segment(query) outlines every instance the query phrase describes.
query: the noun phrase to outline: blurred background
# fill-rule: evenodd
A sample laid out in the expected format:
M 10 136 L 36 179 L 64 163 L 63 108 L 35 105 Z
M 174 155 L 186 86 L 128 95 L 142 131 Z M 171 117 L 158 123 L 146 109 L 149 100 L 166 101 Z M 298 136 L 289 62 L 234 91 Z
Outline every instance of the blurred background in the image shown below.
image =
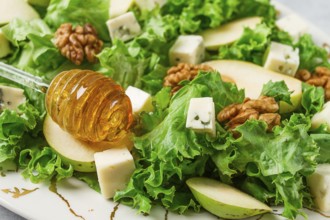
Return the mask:
M 308 0 L 275 0 L 281 3 L 289 8 L 307 20 L 308 20 L 321 30 L 328 34 L 330 37 L 330 15 L 329 11 L 330 5 L 330 0 L 312 0 L 314 1 Z M 0 219 L 3 220 L 25 220 L 25 219 L 15 214 L 4 208 L 0 204 Z

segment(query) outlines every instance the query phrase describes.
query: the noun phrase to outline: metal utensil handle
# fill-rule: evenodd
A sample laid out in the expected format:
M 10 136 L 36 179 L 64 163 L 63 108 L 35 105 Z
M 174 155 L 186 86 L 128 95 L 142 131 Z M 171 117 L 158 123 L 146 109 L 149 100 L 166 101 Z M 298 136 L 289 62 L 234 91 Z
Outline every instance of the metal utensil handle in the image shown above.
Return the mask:
M 42 78 L 33 75 L 24 71 L 18 69 L 12 66 L 6 64 L 2 62 L 0 62 L 0 76 L 13 81 L 20 84 L 31 88 L 43 93 L 46 93 L 47 89 L 49 86 L 49 84 L 43 81 Z

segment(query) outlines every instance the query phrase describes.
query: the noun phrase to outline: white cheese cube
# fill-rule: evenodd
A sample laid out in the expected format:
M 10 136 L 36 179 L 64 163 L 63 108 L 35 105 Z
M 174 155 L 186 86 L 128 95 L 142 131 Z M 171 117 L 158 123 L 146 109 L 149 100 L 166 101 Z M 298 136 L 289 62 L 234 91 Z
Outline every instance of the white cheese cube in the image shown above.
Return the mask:
M 116 191 L 124 189 L 130 178 L 135 169 L 135 164 L 132 156 L 127 148 L 113 148 L 102 152 L 98 152 L 94 154 L 95 163 L 97 172 L 98 179 L 103 197 L 108 199 L 114 196 Z
M 119 39 L 125 42 L 133 38 L 139 34 L 140 34 L 141 30 L 141 28 L 133 12 L 128 12 L 126 13 L 121 15 L 115 18 L 108 20 L 107 23 L 106 23 L 112 40 L 117 39 Z
M 271 42 L 271 43 L 266 60 L 264 66 L 264 68 L 277 72 L 291 76 L 294 76 L 299 66 L 300 61 L 299 58 L 299 49 L 297 48 L 295 49 L 291 46 L 275 42 Z
M 168 0 L 135 0 L 135 4 L 141 9 L 139 10 L 148 10 L 148 11 L 152 10 L 157 7 L 157 6 L 161 8 L 167 1 Z
M 132 5 L 134 1 L 135 0 L 110 0 L 109 11 L 109 17 L 112 18 L 119 16 L 127 12 L 128 10 Z
M 307 183 L 309 186 L 316 205 L 320 211 L 325 212 L 330 212 L 330 164 L 321 164 L 317 166 L 316 170 L 311 176 L 307 177 Z
M 19 88 L 12 87 L 1 85 L 0 86 L 0 111 L 4 109 L 15 110 L 17 110 L 17 107 L 22 104 L 26 102 L 26 98 L 24 94 L 24 90 Z
M 4 35 L 1 30 L 0 28 L 0 58 L 1 58 L 5 57 L 11 53 L 10 44 L 8 40 Z
M 150 94 L 138 88 L 131 86 L 129 86 L 126 90 L 125 92 L 128 97 L 130 98 L 132 105 L 132 109 L 134 114 L 138 114 L 142 112 L 142 111 L 149 112 L 153 110 L 152 102 L 152 98 Z
M 311 120 L 311 124 L 313 128 L 316 128 L 323 124 L 325 124 L 327 127 L 327 129 L 330 133 L 330 101 L 326 102 L 328 103 L 325 103 L 322 110 L 314 115 Z
M 214 136 L 216 132 L 215 121 L 215 106 L 213 100 L 213 98 L 209 97 L 204 97 L 202 98 L 193 98 L 190 100 L 187 117 L 186 122 L 186 128 L 188 128 L 192 129 L 197 132 L 204 132 L 209 133 L 213 136 Z
M 295 41 L 299 40 L 300 37 L 308 31 L 308 27 L 306 23 L 298 16 L 294 14 L 290 14 L 290 15 L 284 17 L 276 21 L 276 26 L 280 29 L 287 32 Z
M 180 35 L 174 44 L 171 48 L 169 52 L 169 56 L 170 62 L 173 66 L 179 63 L 183 63 L 196 64 L 201 63 L 204 58 L 205 54 L 205 49 L 203 40 L 202 36 L 196 35 Z

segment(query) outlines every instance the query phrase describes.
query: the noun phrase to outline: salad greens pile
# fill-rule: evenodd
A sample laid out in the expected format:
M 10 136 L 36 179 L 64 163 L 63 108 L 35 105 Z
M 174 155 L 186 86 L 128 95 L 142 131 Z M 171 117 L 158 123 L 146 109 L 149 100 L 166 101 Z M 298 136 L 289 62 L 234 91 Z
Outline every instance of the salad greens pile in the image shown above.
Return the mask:
M 199 211 L 200 207 L 184 182 L 189 178 L 197 176 L 207 176 L 232 185 L 252 195 L 259 200 L 271 205 L 284 205 L 284 216 L 293 220 L 298 214 L 305 215 L 300 208 L 313 206 L 313 201 L 306 183 L 306 177 L 315 171 L 316 164 L 330 162 L 330 134 L 324 126 L 311 130 L 311 117 L 322 109 L 324 102 L 324 90 L 304 83 L 301 107 L 292 113 L 283 115 L 281 124 L 268 133 L 265 121 L 249 120 L 234 130 L 240 133 L 240 137 L 236 138 L 219 123 L 216 124 L 217 132 L 215 137 L 195 132 L 184 127 L 190 98 L 203 97 L 213 97 L 217 113 L 231 103 L 241 103 L 245 97 L 244 90 L 240 90 L 233 84 L 224 82 L 218 72 L 200 72 L 194 80 L 181 82 L 184 87 L 172 96 L 170 88 L 163 88 L 163 80 L 169 65 L 168 51 L 178 36 L 184 34 L 196 34 L 205 29 L 217 27 L 225 23 L 242 17 L 255 16 L 262 16 L 264 21 L 254 29 L 246 28 L 241 38 L 229 45 L 221 46 L 218 51 L 207 54 L 206 60 L 217 59 L 228 59 L 245 60 L 261 66 L 271 40 L 287 44 L 299 49 L 300 67 L 312 71 L 318 66 L 330 67 L 327 52 L 315 44 L 310 35 L 305 34 L 296 42 L 285 32 L 278 29 L 275 24 L 276 12 L 269 0 L 169 0 L 162 8 L 158 7 L 150 11 L 142 11 L 136 6 L 131 7 L 143 29 L 142 33 L 129 42 L 111 41 L 105 24 L 108 19 L 109 0 L 51 0 L 48 7 L 38 8 L 43 18 L 27 21 L 16 19 L 0 28 L 11 44 L 12 54 L 0 60 L 49 81 L 57 74 L 64 70 L 79 68 L 95 70 L 111 77 L 125 88 L 131 85 L 142 89 L 153 95 L 154 112 L 152 114 L 144 112 L 139 115 L 135 129 L 134 148 L 133 153 L 137 167 L 126 188 L 115 195 L 114 200 L 137 208 L 139 212 L 149 213 L 155 202 L 170 210 L 183 213 L 189 209 Z M 43 95 L 4 79 L 0 77 L 0 83 L 13 86 L 24 88 L 28 101 L 19 107 L 19 111 L 3 110 L 0 114 L 0 167 L 9 166 L 13 169 L 22 169 L 23 176 L 36 183 L 53 179 L 59 180 L 74 176 L 88 183 L 92 188 L 99 190 L 96 175 L 75 172 L 71 165 L 63 163 L 60 156 L 48 145 L 43 136 L 42 125 L 46 113 Z M 84 63 L 78 67 L 63 57 L 52 41 L 56 29 L 63 23 L 76 24 L 92 23 L 105 45 L 98 55 L 99 63 L 94 64 Z M 278 101 L 290 102 L 290 92 L 284 82 L 276 83 L 265 84 L 262 94 L 273 97 Z

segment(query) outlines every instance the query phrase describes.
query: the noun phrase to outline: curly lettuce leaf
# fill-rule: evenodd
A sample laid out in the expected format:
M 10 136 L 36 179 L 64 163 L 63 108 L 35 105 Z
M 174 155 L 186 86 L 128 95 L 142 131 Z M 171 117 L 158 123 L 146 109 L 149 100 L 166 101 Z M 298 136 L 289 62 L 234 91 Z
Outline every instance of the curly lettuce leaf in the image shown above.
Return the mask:
M 249 61 L 257 64 L 262 66 L 263 61 L 263 57 L 268 47 L 270 40 L 271 32 L 271 28 L 264 23 L 257 25 L 256 29 L 245 28 L 242 37 L 236 41 L 231 45 L 226 45 L 219 48 L 219 53 L 217 58 L 222 59 L 231 59 Z
M 287 86 L 284 81 L 279 81 L 275 82 L 269 81 L 268 83 L 264 84 L 262 90 L 261 95 L 267 96 L 269 97 L 273 97 L 277 102 L 282 101 L 292 105 L 290 95 L 291 97 L 292 92 L 290 92 Z
M 20 152 L 19 162 L 20 166 L 23 170 L 22 171 L 22 176 L 26 178 L 30 179 L 30 181 L 34 183 L 38 183 L 52 180 L 54 177 L 57 181 L 73 176 L 73 167 L 70 165 L 68 166 L 63 163 L 62 162 L 61 158 L 54 150 L 49 147 L 31 147 Z
M 7 62 L 16 67 L 32 74 L 40 76 L 49 81 L 58 73 L 57 69 L 61 67 L 64 63 L 68 62 L 60 53 L 58 49 L 52 42 L 53 35 L 50 29 L 44 21 L 40 19 L 36 19 L 31 21 L 27 21 L 15 19 L 3 28 L 3 32 L 12 44 L 14 48 L 14 53 L 8 58 Z
M 330 67 L 330 64 L 328 59 L 328 55 L 327 51 L 323 48 L 317 45 L 313 40 L 311 35 L 307 34 L 305 34 L 299 38 L 299 40 L 294 46 L 298 48 L 299 48 L 299 53 L 300 63 L 299 68 L 302 69 L 306 69 L 310 71 L 312 71 L 318 66 L 323 66 Z
M 209 142 L 207 134 L 198 134 L 191 130 L 185 127 L 185 123 L 190 99 L 196 97 L 213 97 L 217 111 L 235 100 L 243 101 L 244 97 L 244 92 L 238 89 L 233 85 L 229 83 L 224 83 L 221 79 L 219 73 L 213 72 L 201 73 L 192 81 L 179 90 L 172 98 L 164 120 L 157 124 L 153 130 L 139 137 L 136 137 L 134 142 L 137 156 L 137 168 L 132 177 L 126 189 L 117 193 L 115 197 L 116 201 L 138 208 L 139 212 L 149 213 L 153 199 L 171 210 L 181 213 L 185 212 L 188 208 L 192 208 L 197 211 L 199 207 L 195 202 L 192 195 L 184 183 L 187 178 L 205 173 L 207 168 L 207 163 L 213 149 L 207 147 Z M 168 99 L 165 98 L 163 107 L 167 105 Z
M 317 159 L 318 163 L 330 163 L 330 134 L 328 133 L 314 133 L 316 134 L 311 134 L 311 136 L 316 143 L 317 143 L 320 148 L 320 150 L 319 155 Z
M 322 110 L 324 103 L 324 89 L 321 87 L 317 87 L 304 83 L 302 89 L 303 91 L 301 104 L 304 112 L 307 115 L 313 116 L 313 115 Z
M 262 201 L 272 203 L 277 205 L 284 204 L 284 209 L 283 216 L 293 220 L 299 214 L 305 215 L 299 211 L 305 205 L 311 204 L 303 204 L 303 201 L 311 201 L 311 197 L 306 186 L 303 181 L 304 177 L 310 175 L 314 170 L 316 166 L 316 159 L 319 154 L 319 148 L 308 132 L 310 128 L 310 119 L 301 114 L 293 114 L 289 120 L 284 122 L 283 126 L 278 126 L 274 128 L 273 132 L 267 132 L 267 126 L 263 121 L 249 120 L 235 130 L 242 135 L 237 139 L 227 139 L 230 143 L 229 151 L 220 151 L 221 157 L 212 157 L 217 159 L 232 157 L 227 171 L 225 166 L 218 166 L 223 175 L 232 180 L 233 184 L 241 185 L 242 188 L 255 197 Z M 216 165 L 221 162 L 215 161 Z
M 87 23 L 91 24 L 95 27 L 100 38 L 104 40 L 109 41 L 109 34 L 106 26 L 106 22 L 109 18 L 109 0 L 84 0 L 83 2 L 79 0 L 52 0 L 49 5 L 47 9 L 47 13 L 44 19 L 48 25 L 52 28 L 57 29 L 61 24 L 66 23 L 71 23 L 74 25 L 83 25 Z

